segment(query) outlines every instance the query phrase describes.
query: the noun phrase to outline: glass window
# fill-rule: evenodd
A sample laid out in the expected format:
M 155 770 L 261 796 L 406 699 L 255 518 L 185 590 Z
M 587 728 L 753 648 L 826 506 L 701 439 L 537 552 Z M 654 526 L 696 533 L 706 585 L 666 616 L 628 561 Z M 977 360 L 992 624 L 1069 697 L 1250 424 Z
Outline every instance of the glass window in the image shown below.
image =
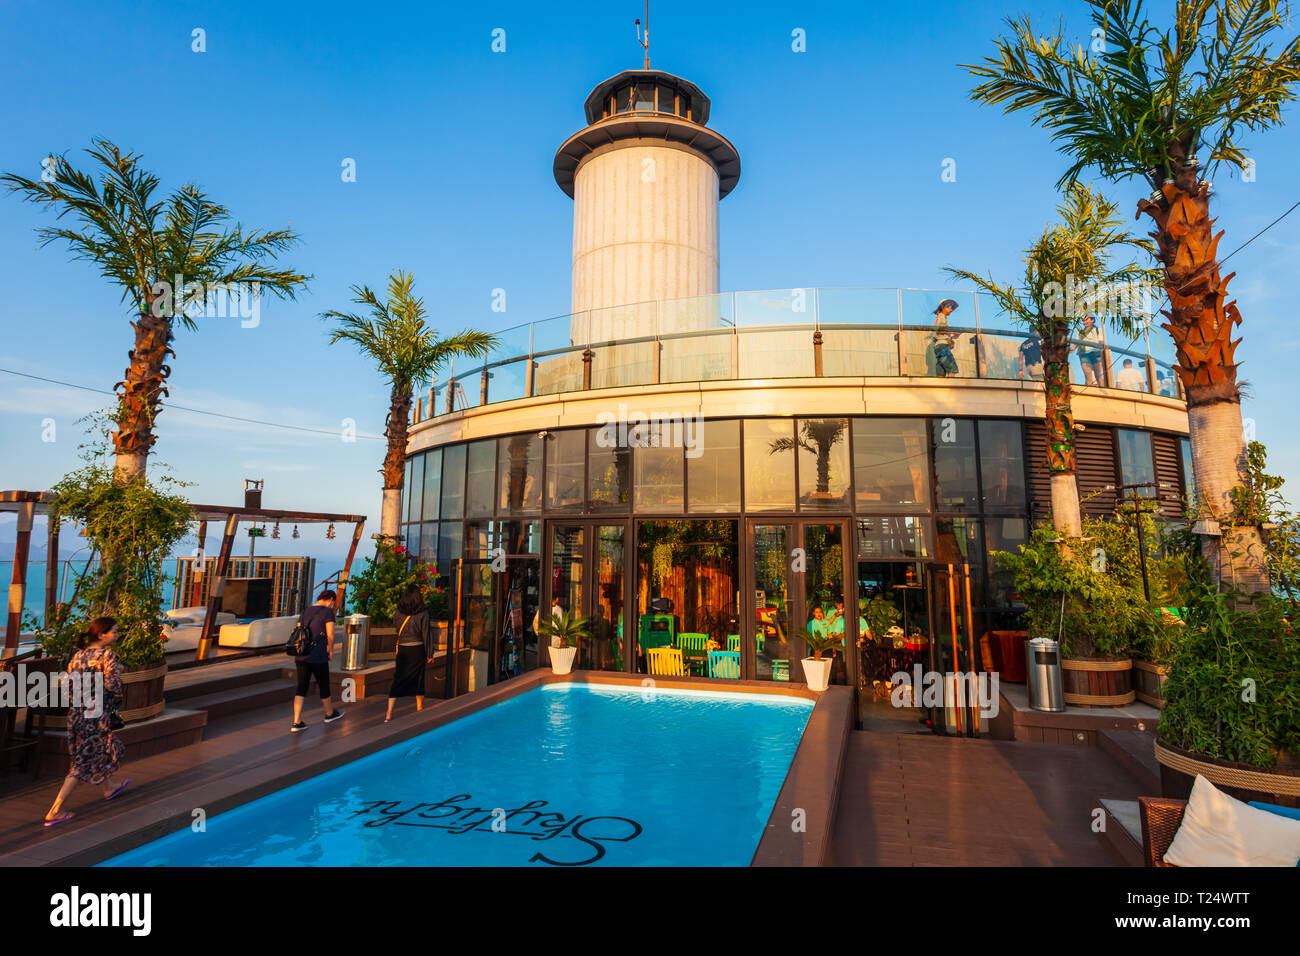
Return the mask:
M 443 470 L 441 516 L 445 519 L 459 519 L 463 517 L 466 450 L 465 445 L 454 445 L 443 449 Z
M 480 517 L 489 516 L 493 513 L 496 440 L 486 440 L 468 444 L 466 495 L 466 517 Z
M 661 87 L 658 87 L 658 112 L 671 114 L 675 112 L 674 97 L 674 90 L 669 87 Z
M 703 422 L 687 419 L 685 423 L 686 464 L 690 511 L 711 513 L 740 511 L 740 428 L 737 420 Z
M 642 511 L 681 511 L 683 507 L 683 449 L 679 447 L 653 447 L 640 442 L 631 441 L 636 450 L 634 457 L 634 496 L 636 509 Z M 652 435 L 650 441 L 659 440 Z
M 492 552 L 496 545 L 496 523 L 490 520 L 466 522 L 463 541 L 464 552 L 463 556 L 468 559 L 491 560 L 494 556 Z
M 887 418 L 871 418 L 853 420 L 853 449 L 856 503 L 859 510 L 882 511 L 904 510 L 929 512 L 930 508 L 928 446 L 925 421 L 921 419 Z
M 420 552 L 421 528 L 420 524 L 411 524 L 406 526 L 405 533 L 404 545 L 409 555 L 414 556 L 418 556 Z
M 1121 484 L 1127 485 L 1155 483 L 1155 473 L 1151 435 L 1142 431 L 1126 429 L 1117 429 L 1121 475 Z M 1143 496 L 1154 497 L 1155 487 L 1136 489 Z
M 431 563 L 436 565 L 437 557 L 438 527 L 436 522 L 423 522 L 418 555 L 421 563 Z
M 498 546 L 504 549 L 507 555 L 526 554 L 539 554 L 541 541 L 541 522 L 534 520 L 532 521 L 507 521 L 499 522 L 499 531 Z
M 514 514 L 540 511 L 541 495 L 542 439 L 534 433 L 504 437 L 499 440 L 498 473 L 499 514 Z
M 554 432 L 549 436 L 546 459 L 546 494 L 545 507 L 550 510 L 561 511 L 580 511 L 583 505 L 584 457 L 587 433 L 583 428 Z
M 990 517 L 986 520 L 990 606 L 1000 610 L 1011 610 L 1020 603 L 1015 593 L 1011 573 L 1001 567 L 999 562 L 992 557 L 995 552 L 1018 553 L 1019 546 L 1028 543 L 1028 523 L 1024 518 L 1001 517 Z M 1014 614 L 993 622 L 1001 629 L 1019 629 L 1014 626 L 1017 622 Z
M 677 112 L 679 116 L 686 117 L 690 116 L 690 99 L 685 93 L 679 93 L 677 99 Z
M 409 456 L 405 461 L 404 468 L 403 501 L 400 511 L 402 521 L 407 521 L 414 506 L 413 499 L 412 473 L 414 458 Z
M 655 108 L 654 98 L 655 92 L 655 87 L 648 83 L 633 87 L 633 94 L 635 98 L 634 107 L 636 111 L 648 111 L 653 112 Z
M 859 517 L 856 522 L 857 538 L 857 559 L 862 560 L 893 559 L 916 559 L 929 557 L 929 517 L 894 515 Z
M 797 426 L 798 439 L 799 503 L 801 510 L 808 511 L 846 510 L 849 506 L 850 472 L 848 431 L 849 419 L 801 419 Z
M 983 503 L 985 511 L 1024 511 L 1026 504 L 1021 425 L 1018 421 L 985 420 L 978 423 Z
M 757 419 L 744 422 L 744 474 L 746 511 L 793 509 L 795 495 L 794 422 L 787 419 Z
M 623 87 L 617 91 L 615 98 L 617 112 L 622 113 L 630 110 L 630 105 L 631 87 Z
M 976 511 L 978 506 L 978 486 L 974 423 L 969 420 L 945 417 L 932 420 L 933 460 L 936 508 L 943 511 Z
M 625 445 L 620 445 L 616 427 L 611 425 L 590 429 L 588 433 L 588 504 L 591 511 L 598 512 L 627 512 L 630 504 L 631 470 L 631 450 Z
M 437 449 L 426 454 L 423 487 L 423 516 L 425 520 L 435 520 L 440 517 L 442 457 L 442 449 Z
M 959 569 L 963 563 L 969 564 L 971 573 L 972 601 L 975 607 L 984 607 L 984 565 L 986 554 L 980 520 L 964 517 L 936 518 L 936 558 L 941 564 L 952 563 Z M 964 603 L 964 594 L 958 598 L 959 603 Z M 946 595 L 941 595 L 942 599 L 946 601 Z
M 426 456 L 419 455 L 410 460 L 410 473 L 407 477 L 407 497 L 410 504 L 410 509 L 407 516 L 407 521 L 420 521 L 422 516 L 422 493 L 418 491 L 423 488 L 423 478 Z
M 1189 503 L 1196 504 L 1196 492 L 1194 468 L 1191 452 L 1190 440 L 1184 437 L 1180 442 L 1184 488 L 1184 493 Z
M 462 541 L 462 524 L 458 521 L 442 521 L 439 527 L 438 550 L 438 569 L 440 574 L 448 580 L 450 588 L 454 591 L 456 586 L 455 573 L 455 562 L 462 557 L 461 547 Z

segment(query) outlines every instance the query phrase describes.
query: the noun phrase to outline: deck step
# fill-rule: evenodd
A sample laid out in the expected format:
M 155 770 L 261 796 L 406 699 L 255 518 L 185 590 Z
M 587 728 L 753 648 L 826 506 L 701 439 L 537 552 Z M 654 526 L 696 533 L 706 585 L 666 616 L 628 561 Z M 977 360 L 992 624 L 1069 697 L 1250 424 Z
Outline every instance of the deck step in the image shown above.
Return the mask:
M 1093 804 L 1094 810 L 1101 810 L 1103 814 L 1104 828 L 1096 834 L 1102 843 L 1118 861 L 1125 865 L 1143 867 L 1141 827 L 1137 801 L 1098 798 Z
M 281 679 L 284 667 L 280 659 L 269 659 L 257 666 L 243 665 L 238 667 L 213 665 L 201 672 L 196 669 L 169 673 L 164 686 L 165 699 L 170 703 L 190 700 L 218 693 L 265 683 Z
M 1099 747 L 1110 756 L 1138 782 L 1144 795 L 1161 795 L 1160 768 L 1153 753 L 1154 733 L 1150 731 L 1131 731 L 1107 729 L 1098 732 L 1097 741 Z
M 297 686 L 295 681 L 278 677 L 274 680 L 262 681 L 244 686 L 239 686 L 187 699 L 184 704 L 188 709 L 206 711 L 209 724 L 218 719 L 242 712 L 276 704 L 290 704 Z

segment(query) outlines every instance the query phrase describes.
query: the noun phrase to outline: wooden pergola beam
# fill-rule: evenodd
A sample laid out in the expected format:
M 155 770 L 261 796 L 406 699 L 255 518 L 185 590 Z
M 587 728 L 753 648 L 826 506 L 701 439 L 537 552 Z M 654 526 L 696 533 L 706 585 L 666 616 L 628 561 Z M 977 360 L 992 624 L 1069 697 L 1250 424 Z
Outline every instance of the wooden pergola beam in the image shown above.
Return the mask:
M 18 522 L 13 561 L 13 571 L 9 590 L 5 642 L 6 651 L 11 652 L 17 649 L 24 603 L 26 577 L 30 548 L 30 541 L 36 506 L 35 499 L 21 500 L 16 509 Z
M 209 648 L 215 643 L 214 636 L 216 617 L 221 607 L 222 597 L 231 554 L 240 519 L 239 514 L 230 514 L 227 520 L 218 557 L 214 580 L 211 587 L 200 638 L 196 653 L 196 661 L 202 661 L 206 659 Z

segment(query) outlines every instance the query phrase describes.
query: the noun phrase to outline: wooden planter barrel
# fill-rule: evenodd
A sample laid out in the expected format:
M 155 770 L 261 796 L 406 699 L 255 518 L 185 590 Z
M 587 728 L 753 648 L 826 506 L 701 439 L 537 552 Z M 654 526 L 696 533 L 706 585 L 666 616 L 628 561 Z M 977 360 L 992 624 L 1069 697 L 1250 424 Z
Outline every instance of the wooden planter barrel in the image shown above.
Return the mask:
M 1139 700 L 1158 709 L 1163 708 L 1165 704 L 1163 686 L 1169 674 L 1166 667 L 1141 659 L 1134 658 L 1132 678 L 1136 695 Z
M 1224 792 L 1243 801 L 1254 800 L 1291 807 L 1300 807 L 1300 769 L 1276 769 L 1270 770 L 1202 755 L 1180 749 L 1157 736 L 1154 745 L 1155 756 L 1161 767 L 1162 796 L 1185 799 L 1189 796 L 1196 775 L 1200 774 Z
M 123 697 L 120 709 L 120 717 L 127 723 L 147 720 L 162 713 L 165 705 L 163 689 L 167 667 L 165 663 L 149 668 L 134 670 L 123 670 L 121 674 Z
M 368 654 L 372 655 L 379 654 L 396 654 L 397 630 L 393 625 L 376 625 L 372 623 L 369 632 Z
M 1065 658 L 1061 660 L 1064 703 L 1085 706 L 1121 706 L 1134 702 L 1136 694 L 1132 687 L 1132 659 L 1125 657 L 1095 657 L 1091 658 Z

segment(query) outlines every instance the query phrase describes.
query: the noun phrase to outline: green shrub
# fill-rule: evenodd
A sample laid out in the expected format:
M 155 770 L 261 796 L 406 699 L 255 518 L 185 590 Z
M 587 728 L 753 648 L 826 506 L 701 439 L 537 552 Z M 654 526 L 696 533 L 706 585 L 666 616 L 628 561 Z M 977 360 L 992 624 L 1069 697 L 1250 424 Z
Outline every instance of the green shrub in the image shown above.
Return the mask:
M 391 624 L 395 617 L 397 603 L 409 584 L 415 584 L 422 592 L 431 620 L 446 620 L 448 603 L 446 591 L 438 585 L 438 572 L 432 564 L 411 563 L 407 548 L 377 540 L 375 555 L 368 559 L 362 569 L 349 581 L 348 600 L 357 613 L 368 615 L 374 624 Z

